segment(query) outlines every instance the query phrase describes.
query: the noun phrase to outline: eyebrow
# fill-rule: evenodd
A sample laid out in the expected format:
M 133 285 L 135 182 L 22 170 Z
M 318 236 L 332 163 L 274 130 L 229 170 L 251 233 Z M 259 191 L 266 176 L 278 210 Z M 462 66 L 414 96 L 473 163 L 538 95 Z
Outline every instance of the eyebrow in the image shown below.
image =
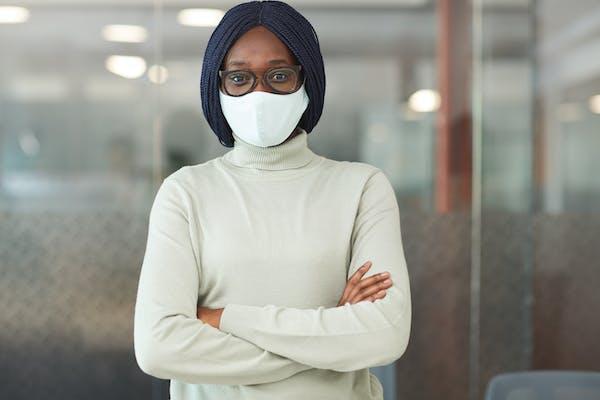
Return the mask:
M 243 66 L 248 64 L 247 62 L 239 60 L 232 60 L 227 63 L 227 65 L 234 66 Z M 274 59 L 267 62 L 271 65 L 283 64 L 287 64 L 289 63 L 287 60 L 283 59 Z

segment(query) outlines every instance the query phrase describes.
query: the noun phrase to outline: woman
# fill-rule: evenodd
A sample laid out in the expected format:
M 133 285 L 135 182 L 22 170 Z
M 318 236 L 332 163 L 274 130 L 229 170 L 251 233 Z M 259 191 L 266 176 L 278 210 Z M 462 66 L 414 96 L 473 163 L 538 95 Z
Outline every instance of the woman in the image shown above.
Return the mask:
M 150 213 L 148 239 L 139 282 L 135 313 L 134 338 L 136 360 L 144 372 L 170 381 L 171 400 L 335 399 L 352 400 L 384 399 L 381 384 L 368 368 L 388 364 L 401 357 L 407 346 L 410 332 L 411 306 L 408 276 L 402 247 L 398 206 L 393 189 L 383 171 L 366 163 L 332 160 L 316 154 L 307 146 L 307 136 L 319 120 L 323 106 L 325 75 L 317 36 L 309 22 L 289 5 L 278 1 L 241 3 L 227 12 L 208 42 L 201 77 L 202 111 L 222 144 L 234 149 L 206 163 L 183 167 L 166 178 L 159 188 Z

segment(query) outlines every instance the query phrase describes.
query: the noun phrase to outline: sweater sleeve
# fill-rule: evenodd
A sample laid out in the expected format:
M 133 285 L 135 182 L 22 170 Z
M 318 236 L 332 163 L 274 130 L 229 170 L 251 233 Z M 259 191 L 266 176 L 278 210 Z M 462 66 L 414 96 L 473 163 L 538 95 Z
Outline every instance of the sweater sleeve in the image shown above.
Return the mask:
M 184 187 L 168 176 L 160 186 L 150 212 L 147 244 L 140 274 L 134 315 L 134 353 L 139 367 L 147 374 L 163 379 L 174 379 L 189 383 L 235 384 L 251 385 L 282 380 L 311 367 L 272 353 L 250 342 L 215 328 L 197 318 L 197 308 L 200 271 L 198 267 L 198 255 L 194 250 L 189 229 L 189 202 L 185 202 Z
M 411 323 L 411 304 L 408 274 L 402 245 L 398 204 L 392 187 L 386 176 L 380 169 L 376 169 L 364 186 L 351 237 L 352 254 L 347 279 L 366 261 L 371 260 L 372 265 L 363 278 L 389 270 L 393 286 L 387 289 L 385 297 L 374 301 L 366 300 L 353 304 L 347 303 L 341 306 L 329 308 L 304 309 L 284 307 L 272 305 L 254 306 L 239 304 L 226 304 L 221 318 L 220 329 L 234 334 L 276 354 L 319 368 L 340 371 L 349 371 L 388 364 L 400 358 L 408 345 Z

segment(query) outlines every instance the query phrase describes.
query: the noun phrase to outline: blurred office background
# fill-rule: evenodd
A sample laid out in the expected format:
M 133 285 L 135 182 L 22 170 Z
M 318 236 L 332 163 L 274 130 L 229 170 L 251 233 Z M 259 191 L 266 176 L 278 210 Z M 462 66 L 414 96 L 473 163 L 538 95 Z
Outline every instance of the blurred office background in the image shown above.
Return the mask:
M 334 159 L 368 162 L 383 169 L 396 187 L 413 296 L 413 329 L 407 353 L 394 364 L 374 369 L 385 387 L 386 400 L 479 400 L 489 379 L 497 373 L 530 369 L 600 369 L 600 241 L 600 3 L 596 0 L 290 0 L 314 25 L 320 37 L 328 79 L 324 116 L 308 139 L 313 151 Z M 0 362 L 0 399 L 167 399 L 165 382 L 144 375 L 138 368 L 133 355 L 133 308 L 147 231 L 147 216 L 160 180 L 183 165 L 201 163 L 226 152 L 204 120 L 200 107 L 199 78 L 204 48 L 215 23 L 234 1 L 132 0 L 0 0 Z

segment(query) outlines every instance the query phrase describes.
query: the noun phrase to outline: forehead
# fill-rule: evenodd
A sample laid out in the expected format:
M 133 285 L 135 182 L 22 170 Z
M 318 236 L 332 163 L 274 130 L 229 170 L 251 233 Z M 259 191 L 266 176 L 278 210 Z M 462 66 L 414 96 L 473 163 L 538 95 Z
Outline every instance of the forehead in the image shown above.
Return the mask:
M 295 58 L 293 54 L 285 44 L 272 32 L 263 26 L 258 26 L 249 30 L 237 39 L 226 54 L 224 58 L 224 65 L 231 63 L 241 64 L 239 63 L 254 65 L 267 65 L 271 60 L 278 59 L 282 59 L 290 63 L 296 63 Z

